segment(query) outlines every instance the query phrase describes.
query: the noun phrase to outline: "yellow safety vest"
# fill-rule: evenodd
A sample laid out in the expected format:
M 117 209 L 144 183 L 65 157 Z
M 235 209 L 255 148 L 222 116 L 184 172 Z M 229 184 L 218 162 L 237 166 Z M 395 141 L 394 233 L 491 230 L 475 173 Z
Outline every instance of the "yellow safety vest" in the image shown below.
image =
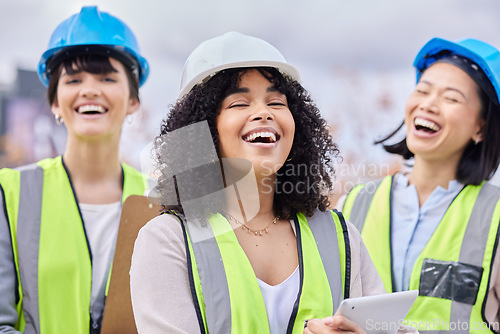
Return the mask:
M 92 257 L 79 207 L 67 172 L 61 157 L 46 159 L 34 164 L 14 169 L 1 169 L 0 174 L 0 184 L 3 191 L 5 209 L 9 225 L 18 284 L 18 299 L 17 308 L 19 317 L 16 329 L 28 333 L 38 333 L 47 334 L 60 333 L 87 334 L 91 331 L 90 304 L 92 269 Z M 122 201 L 132 194 L 143 195 L 145 188 L 145 180 L 142 174 L 126 164 L 122 164 L 123 178 L 123 188 Z
M 487 324 L 484 311 L 491 275 L 491 270 L 498 243 L 500 216 L 500 189 L 484 181 L 480 186 L 469 185 L 463 188 L 450 205 L 432 236 L 414 264 L 409 283 L 409 289 L 419 289 L 419 296 L 405 319 L 406 323 L 424 332 L 451 331 L 456 332 L 462 330 L 472 333 L 491 332 L 491 328 L 498 329 L 498 324 Z M 389 176 L 379 181 L 357 186 L 348 194 L 344 206 L 343 212 L 347 220 L 351 221 L 360 231 L 366 246 L 388 292 L 393 292 L 392 258 L 391 249 L 391 193 L 393 178 Z
M 185 238 L 191 289 L 201 332 L 222 334 L 227 333 L 270 333 L 265 306 L 255 274 L 229 223 L 221 214 L 210 216 L 207 224 L 199 224 L 195 227 L 181 219 Z M 299 263 L 300 282 L 299 295 L 295 303 L 286 333 L 303 333 L 305 319 L 320 318 L 332 315 L 342 300 L 349 297 L 350 275 L 350 248 L 347 227 L 341 215 L 335 211 L 322 212 L 318 210 L 310 219 L 299 213 L 294 219 L 296 234 Z

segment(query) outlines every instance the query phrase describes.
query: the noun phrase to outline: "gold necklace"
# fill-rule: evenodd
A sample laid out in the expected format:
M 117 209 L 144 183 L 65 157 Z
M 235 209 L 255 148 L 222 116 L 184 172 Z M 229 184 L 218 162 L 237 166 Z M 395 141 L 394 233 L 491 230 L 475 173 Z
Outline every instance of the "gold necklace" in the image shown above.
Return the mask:
M 234 221 L 235 223 L 240 224 L 243 228 L 244 229 L 248 231 L 248 233 L 252 233 L 256 236 L 263 236 L 263 232 L 268 233 L 268 229 L 272 224 L 276 224 L 279 219 L 279 216 L 275 217 L 265 228 L 259 230 L 255 230 L 249 227 L 245 224 L 241 222 L 229 213 L 225 212 L 229 219 L 230 220 Z

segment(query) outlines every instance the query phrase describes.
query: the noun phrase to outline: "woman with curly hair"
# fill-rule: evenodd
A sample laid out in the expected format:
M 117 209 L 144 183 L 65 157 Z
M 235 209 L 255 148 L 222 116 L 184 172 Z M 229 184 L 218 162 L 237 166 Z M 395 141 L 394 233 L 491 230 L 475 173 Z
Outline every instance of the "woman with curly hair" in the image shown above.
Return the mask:
M 332 187 L 333 161 L 338 155 L 338 150 L 331 137 L 326 123 L 306 91 L 299 83 L 299 74 L 272 45 L 260 39 L 232 32 L 202 43 L 189 57 L 185 66 L 180 97 L 161 126 L 161 134 L 156 141 L 160 175 L 157 189 L 164 204 L 169 204 L 172 197 L 180 200 L 180 206 L 150 221 L 141 230 L 135 244 L 130 274 L 133 307 L 138 331 L 144 333 L 331 333 L 346 331 L 362 332 L 361 328 L 353 322 L 339 315 L 332 316 L 343 298 L 384 293 L 383 285 L 373 266 L 359 235 L 339 212 L 329 210 L 328 194 Z M 207 141 L 202 139 L 203 128 L 208 135 Z M 210 152 L 212 142 L 215 148 Z

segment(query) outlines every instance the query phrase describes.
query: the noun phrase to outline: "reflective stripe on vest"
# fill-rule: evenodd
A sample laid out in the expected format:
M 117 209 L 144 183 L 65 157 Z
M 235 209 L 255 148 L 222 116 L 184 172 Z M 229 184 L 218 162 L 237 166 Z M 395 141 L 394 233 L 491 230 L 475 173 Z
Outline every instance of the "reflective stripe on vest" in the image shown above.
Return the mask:
M 361 185 L 357 185 L 348 195 L 345 202 L 342 211 L 345 216 L 346 220 L 350 221 L 358 230 L 361 233 L 365 221 L 371 204 L 376 192 L 381 184 L 383 180 L 388 180 L 388 178 L 384 178 L 376 181 Z M 354 206 L 355 210 L 351 211 Z
M 59 333 L 66 332 L 87 334 L 90 330 L 90 299 L 92 270 L 90 250 L 80 213 L 68 175 L 62 163 L 61 156 L 54 159 L 46 159 L 32 165 L 22 167 L 17 170 L 4 170 L 0 177 L 1 184 L 5 191 L 5 200 L 13 242 L 13 248 L 21 293 L 18 308 L 20 320 L 18 328 L 26 333 Z M 144 190 L 144 181 L 140 173 L 124 165 L 124 179 L 123 194 L 142 194 Z
M 493 262 L 497 247 L 500 218 L 500 189 L 484 181 L 480 186 L 466 186 L 454 199 L 422 252 L 416 261 L 412 270 L 409 289 L 420 289 L 420 294 L 406 318 L 406 322 L 422 332 L 439 333 L 448 329 L 459 333 L 461 328 L 453 327 L 465 322 L 467 326 L 466 332 L 485 332 L 481 324 L 486 321 L 482 310 L 488 290 Z M 391 187 L 383 185 L 390 177 L 384 179 L 372 197 L 365 220 L 361 225 L 363 229 L 362 236 L 373 260 L 384 282 L 390 280 L 387 264 L 390 260 L 390 244 L 379 239 L 390 232 L 390 220 L 389 207 Z M 353 203 L 352 212 L 366 210 L 366 206 L 359 208 Z M 382 259 L 380 254 L 385 254 L 386 259 Z M 385 233 L 372 233 L 377 230 Z
M 491 221 L 496 206 L 500 198 L 500 193 L 497 188 L 489 184 L 483 184 L 476 201 L 464 235 L 459 257 L 459 262 L 464 263 L 471 264 L 479 267 L 483 267 L 483 260 L 491 225 Z M 470 317 L 473 305 L 452 301 L 450 318 L 450 322 L 456 322 L 460 319 L 465 319 Z
M 393 281 L 392 262 L 390 229 L 391 213 L 390 206 L 391 200 L 392 176 L 387 176 L 381 180 L 358 186 L 349 193 L 346 199 L 343 212 L 347 220 L 357 227 L 370 254 L 376 268 L 383 282 L 387 292 L 393 292 Z M 365 222 L 373 222 L 366 226 Z M 387 246 L 389 247 L 381 247 L 381 245 Z
M 35 164 L 19 168 L 20 174 L 20 193 L 19 210 L 17 228 L 17 250 L 20 270 L 19 271 L 22 284 L 23 298 L 23 306 L 26 325 L 23 333 L 40 333 L 39 309 L 38 304 L 38 266 L 39 244 L 43 186 L 43 169 Z
M 193 295 L 202 333 L 269 333 L 269 328 L 265 307 L 261 292 L 251 265 L 236 238 L 231 226 L 223 216 L 219 214 L 210 217 L 207 224 L 183 223 L 191 282 Z M 314 216 L 307 219 L 300 213 L 295 221 L 299 257 L 300 285 L 300 302 L 296 301 L 293 313 L 286 333 L 302 333 L 305 319 L 332 315 L 348 291 L 350 272 L 350 254 L 344 251 L 349 248 L 346 223 L 333 212 L 316 212 Z M 324 271 L 317 270 L 324 266 Z

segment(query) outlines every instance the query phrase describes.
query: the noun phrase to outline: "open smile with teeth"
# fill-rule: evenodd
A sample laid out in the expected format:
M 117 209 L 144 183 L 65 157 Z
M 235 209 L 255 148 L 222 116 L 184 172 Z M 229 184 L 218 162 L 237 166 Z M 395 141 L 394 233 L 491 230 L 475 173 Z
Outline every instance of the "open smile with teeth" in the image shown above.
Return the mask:
M 107 109 L 100 105 L 82 105 L 76 109 L 76 113 L 77 112 L 81 114 L 102 114 L 107 112 Z
M 243 137 L 244 142 L 257 143 L 274 143 L 278 141 L 280 136 L 272 132 L 266 131 L 262 131 L 264 132 L 255 132 L 247 135 Z
M 442 128 L 439 125 L 431 121 L 417 117 L 416 119 L 415 117 L 414 123 L 416 130 L 420 131 L 420 130 L 433 133 L 438 131 Z

